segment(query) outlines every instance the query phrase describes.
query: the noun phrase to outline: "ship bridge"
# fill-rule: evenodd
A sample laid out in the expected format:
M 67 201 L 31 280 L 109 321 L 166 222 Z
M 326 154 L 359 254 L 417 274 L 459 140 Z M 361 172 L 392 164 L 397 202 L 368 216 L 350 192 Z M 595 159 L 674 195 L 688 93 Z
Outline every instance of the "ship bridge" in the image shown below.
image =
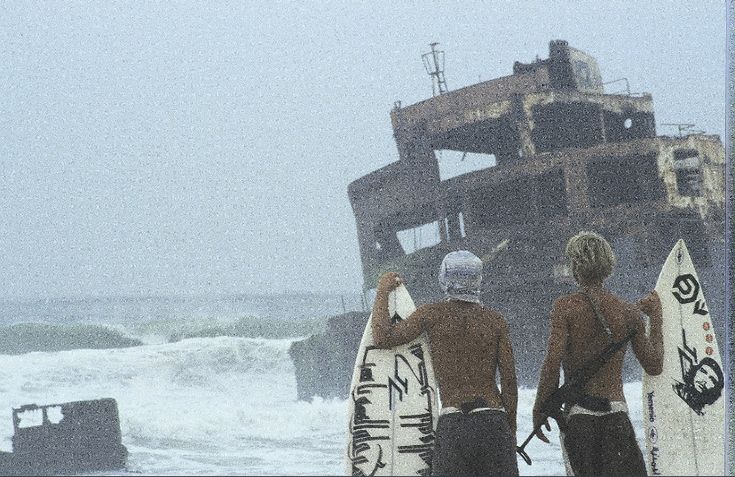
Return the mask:
M 448 92 L 407 107 L 397 107 L 390 113 L 401 160 L 410 161 L 432 161 L 433 151 L 446 150 L 495 155 L 498 163 L 509 162 L 524 157 L 571 147 L 588 147 L 608 142 L 617 142 L 656 135 L 652 100 L 649 94 L 605 94 L 596 59 L 580 50 L 571 47 L 564 41 L 551 41 L 548 59 L 527 64 L 515 62 L 513 74 Z

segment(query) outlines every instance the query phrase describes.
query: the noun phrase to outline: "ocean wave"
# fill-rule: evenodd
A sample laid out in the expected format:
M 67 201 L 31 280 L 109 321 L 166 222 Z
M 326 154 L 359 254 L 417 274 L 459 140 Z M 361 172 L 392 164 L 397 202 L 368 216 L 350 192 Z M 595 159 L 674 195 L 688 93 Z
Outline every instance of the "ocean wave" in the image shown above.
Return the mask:
M 278 339 L 297 338 L 323 332 L 325 327 L 326 318 L 305 319 L 298 320 L 278 319 L 266 319 L 249 316 L 235 320 L 197 319 L 176 320 L 178 319 L 158 320 L 130 326 L 130 334 L 139 338 L 147 343 L 176 342 L 184 339 L 196 338 L 233 337 L 271 339 Z
M 0 354 L 13 355 L 39 351 L 52 352 L 76 349 L 94 349 L 125 348 L 144 344 L 140 340 L 127 336 L 124 331 L 101 325 L 82 324 L 57 325 L 41 323 L 21 323 L 12 325 L 0 327 Z
M 124 436 L 128 443 L 153 448 L 173 446 L 177 440 L 200 444 L 224 431 L 226 435 L 238 429 L 248 435 L 248 429 L 243 431 L 239 428 L 264 410 L 277 414 L 276 408 L 296 402 L 294 370 L 287 352 L 292 340 L 278 340 L 221 337 L 187 339 L 176 343 L 140 346 L 123 349 L 85 349 L 0 356 L 0 400 L 7 405 L 0 408 L 0 442 L 6 451 L 12 431 L 10 408 L 31 403 L 43 404 L 110 397 L 118 401 Z M 259 432 L 266 433 L 270 425 L 263 420 Z
M 53 352 L 80 349 L 106 349 L 179 342 L 186 339 L 228 337 L 264 339 L 276 340 L 281 339 L 295 339 L 323 332 L 327 318 L 298 320 L 276 319 L 265 319 L 253 317 L 244 317 L 236 320 L 218 319 L 176 319 L 154 320 L 142 323 L 97 324 L 85 323 L 54 324 L 39 322 L 31 322 L 0 326 L 0 354 L 11 355 L 23 354 L 31 352 Z

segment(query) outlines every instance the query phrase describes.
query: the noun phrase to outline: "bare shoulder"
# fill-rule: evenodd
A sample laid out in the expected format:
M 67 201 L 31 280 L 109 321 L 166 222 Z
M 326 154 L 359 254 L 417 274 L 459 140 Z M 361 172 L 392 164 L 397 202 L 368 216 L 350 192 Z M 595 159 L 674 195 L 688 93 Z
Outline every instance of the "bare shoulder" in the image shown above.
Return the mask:
M 639 331 L 643 325 L 642 317 L 635 305 L 628 302 L 624 299 L 616 294 L 608 291 L 607 296 L 613 306 L 611 310 L 612 312 L 612 318 L 621 320 L 625 327 L 629 331 Z
M 617 308 L 629 318 L 638 318 L 639 316 L 638 310 L 635 304 L 631 304 L 621 297 L 616 294 L 612 292 L 608 292 L 608 297 L 614 304 Z
M 431 312 L 436 308 L 436 304 L 424 304 L 419 306 L 414 310 L 413 314 L 426 314 Z
M 564 295 L 555 299 L 552 304 L 552 315 L 562 316 L 570 312 L 578 311 L 584 304 L 582 295 L 578 293 Z
M 422 320 L 429 319 L 433 316 L 437 315 L 439 310 L 437 304 L 424 304 L 417 307 L 411 315 L 412 318 Z
M 480 306 L 485 320 L 491 324 L 494 327 L 501 331 L 507 331 L 508 324 L 504 316 L 498 311 Z

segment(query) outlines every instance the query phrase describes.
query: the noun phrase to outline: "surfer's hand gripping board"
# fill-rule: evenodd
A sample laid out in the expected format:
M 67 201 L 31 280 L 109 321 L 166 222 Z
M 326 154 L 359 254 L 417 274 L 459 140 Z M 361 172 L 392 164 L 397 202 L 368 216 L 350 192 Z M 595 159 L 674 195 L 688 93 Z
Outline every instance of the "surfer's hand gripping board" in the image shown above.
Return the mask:
M 662 311 L 660 298 L 656 290 L 654 290 L 635 304 L 637 308 L 648 316 L 652 316 L 658 314 Z
M 381 291 L 391 292 L 397 288 L 403 283 L 401 278 L 399 274 L 395 272 L 386 272 L 380 276 L 378 281 L 377 290 Z M 396 299 L 395 295 L 393 298 Z

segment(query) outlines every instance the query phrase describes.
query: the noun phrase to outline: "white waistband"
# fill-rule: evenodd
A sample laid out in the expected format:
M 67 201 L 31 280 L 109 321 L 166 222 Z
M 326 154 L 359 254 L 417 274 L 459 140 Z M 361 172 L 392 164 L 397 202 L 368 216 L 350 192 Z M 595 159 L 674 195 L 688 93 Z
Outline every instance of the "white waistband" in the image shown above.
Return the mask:
M 454 407 L 448 406 L 450 407 L 443 407 L 440 412 L 440 416 L 448 414 L 461 413 L 461 409 Z M 484 407 L 482 408 L 476 408 L 470 411 L 469 414 L 485 411 L 496 411 L 505 412 L 505 408 L 496 408 Z
M 626 402 L 622 401 L 610 401 L 611 411 L 593 411 L 585 408 L 578 405 L 574 405 L 570 410 L 568 414 L 568 418 L 576 414 L 582 414 L 596 416 L 602 416 L 620 412 L 628 413 L 628 408 Z

